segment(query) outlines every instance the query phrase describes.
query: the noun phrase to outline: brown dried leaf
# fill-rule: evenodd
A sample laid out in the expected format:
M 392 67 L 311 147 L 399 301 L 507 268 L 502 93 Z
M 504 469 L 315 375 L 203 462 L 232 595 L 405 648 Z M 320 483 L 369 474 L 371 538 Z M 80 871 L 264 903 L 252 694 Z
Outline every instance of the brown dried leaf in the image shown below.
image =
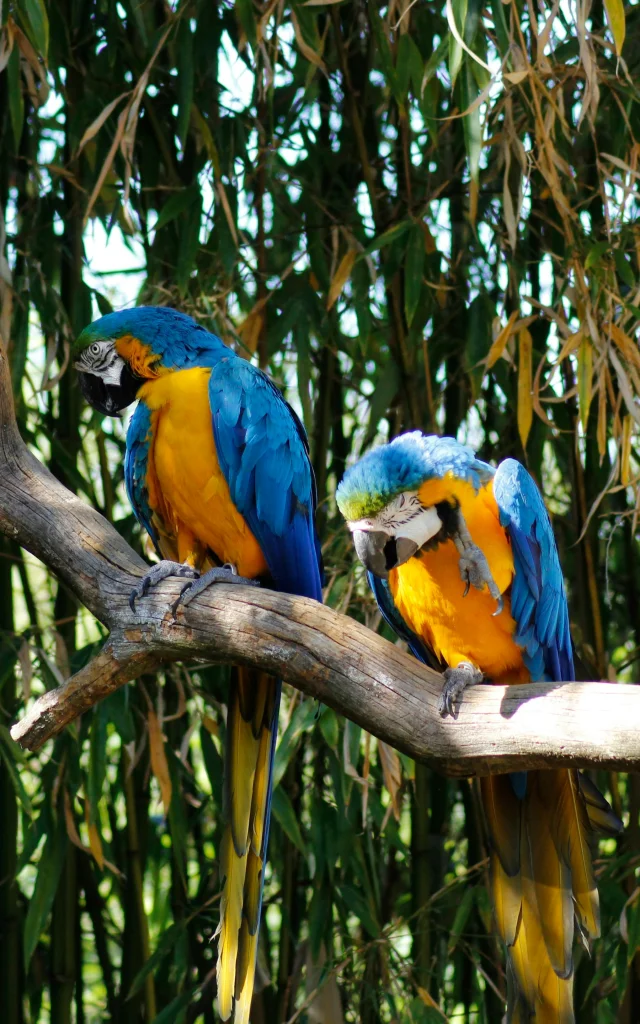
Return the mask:
M 630 415 L 625 415 L 623 421 L 621 445 L 621 457 L 620 476 L 621 482 L 625 487 L 629 484 L 631 475 L 630 470 L 631 441 L 632 431 L 632 419 Z
M 130 95 L 129 91 L 122 93 L 108 104 L 85 131 L 80 141 L 76 154 L 77 157 L 82 151 L 87 142 L 94 138 L 108 118 L 115 109 L 124 98 Z
M 518 311 L 514 310 L 511 314 L 506 324 L 501 329 L 494 340 L 487 355 L 485 362 L 487 369 L 491 369 L 502 355 L 511 336 L 514 324 L 518 317 Z
M 578 402 L 582 428 L 586 431 L 587 424 L 593 391 L 593 348 L 591 342 L 583 337 L 578 352 Z
M 395 749 L 378 739 L 378 754 L 382 768 L 385 787 L 390 794 L 393 813 L 396 821 L 400 820 L 401 807 L 399 793 L 402 782 L 402 773 L 401 762 Z
M 357 254 L 356 249 L 349 249 L 345 254 L 341 260 L 330 284 L 326 307 L 328 312 L 331 309 L 341 294 L 350 276 Z
M 526 446 L 533 419 L 532 370 L 532 337 L 530 332 L 526 327 L 519 331 L 519 363 L 517 417 L 519 434 L 524 450 Z
M 164 739 L 159 720 L 154 710 L 150 708 L 148 712 L 148 722 L 151 768 L 158 782 L 165 813 L 168 814 L 172 795 L 172 787 L 164 744 Z
M 88 833 L 90 849 L 93 856 L 100 869 L 103 869 L 105 862 L 101 839 L 96 824 L 90 821 L 90 805 L 88 800 L 85 800 L 85 820 Z
M 597 433 L 597 441 L 601 464 L 606 452 L 607 440 L 607 398 L 606 375 L 606 366 L 603 365 L 600 374 L 598 388 L 598 410 Z
M 320 55 L 306 42 L 302 33 L 299 22 L 296 16 L 293 8 L 290 9 L 290 14 L 294 29 L 297 44 L 301 52 L 306 59 L 320 70 L 325 71 L 325 66 Z

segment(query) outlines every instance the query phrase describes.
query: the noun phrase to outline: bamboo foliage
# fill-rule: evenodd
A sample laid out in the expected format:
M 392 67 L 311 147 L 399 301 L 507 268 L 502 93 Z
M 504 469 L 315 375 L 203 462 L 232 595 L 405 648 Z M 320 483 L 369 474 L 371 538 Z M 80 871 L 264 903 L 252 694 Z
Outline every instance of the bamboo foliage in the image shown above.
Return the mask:
M 374 442 L 411 427 L 455 434 L 493 461 L 511 454 L 526 461 L 548 496 L 568 582 L 574 640 L 585 672 L 636 679 L 640 618 L 637 542 L 640 407 L 638 189 L 640 169 L 636 7 L 614 0 L 561 4 L 463 0 L 320 3 L 315 0 L 178 0 L 4 0 L 0 5 L 0 334 L 8 346 L 21 429 L 35 451 L 66 483 L 107 515 L 133 544 L 144 545 L 123 494 L 123 426 L 83 410 L 68 359 L 70 341 L 85 324 L 123 299 L 109 274 L 91 269 L 104 245 L 116 272 L 129 244 L 138 260 L 137 301 L 178 305 L 273 374 L 305 421 L 318 483 L 329 603 L 376 628 L 382 628 L 337 515 L 332 494 L 346 464 Z M 5 543 L 0 553 L 0 978 L 6 1022 L 215 1021 L 215 954 L 210 940 L 217 925 L 226 672 L 188 663 L 116 694 L 38 754 L 20 761 L 6 728 L 22 707 L 88 659 L 101 641 L 100 629 L 27 554 Z M 284 702 L 254 1021 L 285 1022 L 358 1021 L 497 1021 L 507 987 L 483 883 L 485 838 L 476 790 L 412 764 L 325 709 L 289 693 Z M 623 839 L 599 847 L 604 937 L 578 971 L 579 1020 L 601 1024 L 640 1020 L 637 780 L 622 776 L 597 779 L 631 827 Z

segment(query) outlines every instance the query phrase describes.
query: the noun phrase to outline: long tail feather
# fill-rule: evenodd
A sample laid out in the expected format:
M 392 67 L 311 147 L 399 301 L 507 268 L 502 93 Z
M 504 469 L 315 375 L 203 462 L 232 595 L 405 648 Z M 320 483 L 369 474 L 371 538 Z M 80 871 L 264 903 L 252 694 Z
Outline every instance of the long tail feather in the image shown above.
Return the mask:
M 225 761 L 225 811 L 227 823 L 222 845 L 223 888 L 221 901 L 217 971 L 219 1016 L 224 1022 L 233 1015 L 234 1024 L 248 1024 L 254 984 L 265 864 L 269 830 L 273 766 L 281 683 L 267 675 L 244 668 L 238 668 L 233 670 L 228 710 Z
M 508 949 L 509 1006 L 506 1019 L 513 1024 L 574 1024 L 572 991 L 574 967 L 572 951 L 576 918 L 585 940 L 597 938 L 600 929 L 598 896 L 594 878 L 589 841 L 592 817 L 612 828 L 617 820 L 603 797 L 590 782 L 585 785 L 576 772 L 560 770 L 529 773 L 523 791 L 507 775 L 481 779 L 482 798 L 491 840 L 491 882 L 497 928 Z

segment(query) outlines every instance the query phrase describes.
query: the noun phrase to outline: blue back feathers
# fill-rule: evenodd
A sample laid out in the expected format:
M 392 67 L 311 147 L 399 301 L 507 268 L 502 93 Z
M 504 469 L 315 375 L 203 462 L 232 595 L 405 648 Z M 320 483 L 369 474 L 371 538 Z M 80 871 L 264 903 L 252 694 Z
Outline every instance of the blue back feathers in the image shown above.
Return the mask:
M 524 660 L 533 681 L 564 681 L 575 679 L 567 604 L 562 573 L 552 527 L 541 495 L 533 479 L 523 466 L 512 458 L 501 463 L 496 472 L 493 487 L 502 525 L 506 528 L 511 540 L 514 563 L 514 576 L 511 591 L 511 613 L 517 625 L 516 640 L 523 649 Z

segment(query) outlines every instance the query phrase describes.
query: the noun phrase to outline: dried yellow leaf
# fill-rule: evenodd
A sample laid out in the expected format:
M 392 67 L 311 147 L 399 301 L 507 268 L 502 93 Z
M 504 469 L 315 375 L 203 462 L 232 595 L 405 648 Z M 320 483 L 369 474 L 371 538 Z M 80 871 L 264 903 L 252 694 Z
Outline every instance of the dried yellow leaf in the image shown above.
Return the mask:
M 341 294 L 350 276 L 352 268 L 356 258 L 357 253 L 355 249 L 350 249 L 344 255 L 335 273 L 330 285 L 326 309 L 330 310 L 333 306 Z
M 626 28 L 624 8 L 622 0 L 604 0 L 607 17 L 617 53 L 620 56 L 625 39 Z
M 607 401 L 606 378 L 606 367 L 603 365 L 600 375 L 598 389 L 598 410 L 597 433 L 597 444 L 601 464 L 606 452 L 607 436 Z
M 390 795 L 393 813 L 396 821 L 400 821 L 400 813 L 401 809 L 399 796 L 399 792 L 402 780 L 402 772 L 400 760 L 396 751 L 391 747 L 382 741 L 378 739 L 378 754 L 382 768 L 384 783 Z
M 518 315 L 518 311 L 516 310 L 511 313 L 506 325 L 498 333 L 491 346 L 485 361 L 487 369 L 491 368 L 503 354 L 512 332 L 513 327 Z
M 168 813 L 171 801 L 172 787 L 161 728 L 158 718 L 153 709 L 148 710 L 148 724 L 151 768 L 158 782 L 165 813 Z
M 523 70 L 519 71 L 503 73 L 503 78 L 504 78 L 511 83 L 516 85 L 523 81 L 528 75 L 528 70 Z
M 523 448 L 525 449 L 532 424 L 533 416 L 532 371 L 532 337 L 530 332 L 526 327 L 519 331 L 519 365 L 518 386 L 517 419 L 519 433 Z
M 85 799 L 85 817 L 88 833 L 90 849 L 93 856 L 100 869 L 103 869 L 105 860 L 100 835 L 96 825 L 90 821 L 90 808 L 89 801 Z
M 620 478 L 623 486 L 627 486 L 630 481 L 630 466 L 631 444 L 632 420 L 631 415 L 624 415 L 623 424 L 621 446 L 621 461 Z
M 593 391 L 593 349 L 591 343 L 586 337 L 582 339 L 578 352 L 578 398 L 580 417 L 582 428 L 586 431 L 587 424 Z

